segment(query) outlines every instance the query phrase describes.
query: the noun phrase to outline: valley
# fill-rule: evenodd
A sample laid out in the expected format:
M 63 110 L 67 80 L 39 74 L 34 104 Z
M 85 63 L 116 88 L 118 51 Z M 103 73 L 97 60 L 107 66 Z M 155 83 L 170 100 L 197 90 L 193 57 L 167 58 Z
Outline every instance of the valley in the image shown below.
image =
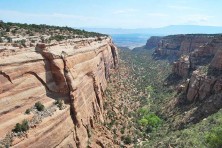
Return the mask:
M 130 49 L 126 47 L 116 47 L 112 38 L 107 35 L 64 27 L 44 25 L 33 25 L 1 22 L 0 65 L 0 147 L 75 147 L 79 148 L 86 147 L 90 148 L 99 147 L 105 148 L 130 147 L 172 148 L 183 147 L 220 148 L 221 144 L 222 128 L 221 124 L 222 120 L 222 63 L 221 59 L 222 39 L 221 34 L 188 34 L 150 37 L 143 46 Z M 144 42 L 144 39 L 137 42 L 130 38 L 130 43 L 124 43 L 129 46 Z M 124 42 L 125 38 L 119 42 Z

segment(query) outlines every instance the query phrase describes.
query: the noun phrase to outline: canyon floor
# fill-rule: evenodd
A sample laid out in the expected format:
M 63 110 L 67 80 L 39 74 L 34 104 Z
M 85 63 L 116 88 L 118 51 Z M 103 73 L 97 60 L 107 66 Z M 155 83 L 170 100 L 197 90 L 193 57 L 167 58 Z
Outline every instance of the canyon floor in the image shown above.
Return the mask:
M 120 62 L 118 70 L 111 75 L 108 87 L 105 93 L 106 101 L 103 108 L 106 110 L 106 115 L 105 126 L 112 132 L 114 141 L 119 145 L 130 147 L 159 147 L 163 148 L 172 147 L 209 147 L 206 140 L 207 134 L 215 127 L 219 126 L 222 119 L 222 111 L 220 110 L 216 113 L 196 123 L 185 123 L 186 118 L 195 106 L 195 102 L 189 105 L 183 104 L 177 105 L 176 101 L 179 95 L 176 86 L 181 80 L 176 77 L 171 78 L 171 72 L 172 66 L 168 60 L 155 60 L 152 55 L 153 51 L 151 50 L 146 50 L 141 47 L 133 50 L 121 49 L 120 52 Z M 150 126 L 147 126 L 145 119 L 149 120 L 149 124 L 154 123 Z

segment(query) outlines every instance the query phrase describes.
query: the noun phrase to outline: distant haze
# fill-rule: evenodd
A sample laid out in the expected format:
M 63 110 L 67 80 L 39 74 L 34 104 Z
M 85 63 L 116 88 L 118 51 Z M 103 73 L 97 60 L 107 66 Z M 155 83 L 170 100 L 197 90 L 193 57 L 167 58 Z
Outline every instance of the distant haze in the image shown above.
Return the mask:
M 151 36 L 161 36 L 177 34 L 217 34 L 222 33 L 222 27 L 208 26 L 187 25 L 172 25 L 174 26 L 170 26 L 159 28 L 146 28 L 132 29 L 104 28 L 80 28 L 88 31 L 92 31 L 99 32 L 101 33 L 110 35 L 113 39 L 114 43 L 118 46 L 125 47 L 132 49 L 136 47 L 142 46 L 146 44 L 147 39 Z
M 188 25 L 171 25 L 173 26 L 169 26 L 160 28 L 146 28 L 130 29 L 112 28 L 81 28 L 89 31 L 93 31 L 102 33 L 107 34 L 145 34 L 154 35 L 158 35 L 162 36 L 163 35 L 182 34 L 215 34 L 222 33 L 222 27 L 214 26 L 206 26 Z

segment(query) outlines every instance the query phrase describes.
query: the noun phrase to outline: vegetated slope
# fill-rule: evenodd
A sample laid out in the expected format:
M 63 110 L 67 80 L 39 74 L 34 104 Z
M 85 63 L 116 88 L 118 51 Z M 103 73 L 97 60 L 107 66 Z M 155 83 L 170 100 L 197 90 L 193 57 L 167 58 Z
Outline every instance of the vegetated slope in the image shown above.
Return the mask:
M 159 43 L 155 51 L 154 58 L 160 60 L 167 59 L 170 61 L 175 61 L 175 55 L 180 59 L 173 63 L 172 68 L 172 72 L 167 79 L 166 84 L 169 87 L 173 85 L 178 95 L 171 99 L 171 101 L 166 104 L 162 111 L 165 116 L 168 120 L 169 127 L 163 129 L 161 135 L 155 136 L 154 140 L 147 142 L 146 146 L 151 146 L 155 145 L 161 147 L 221 147 L 222 145 L 222 127 L 220 126 L 221 120 L 221 94 L 222 90 L 221 75 L 222 77 L 221 66 L 221 51 L 222 39 L 220 34 L 210 35 L 195 35 L 175 35 L 164 37 Z
M 116 141 L 122 140 L 122 144 L 128 145 L 129 144 L 134 145 L 134 147 L 163 147 L 161 148 L 170 147 L 218 147 L 218 139 L 220 142 L 220 136 L 217 131 L 220 133 L 221 129 L 220 125 L 222 121 L 222 110 L 220 110 L 216 113 L 211 115 L 195 124 L 191 123 L 181 124 L 181 122 L 185 117 L 189 115 L 189 109 L 196 105 L 194 104 L 179 106 L 175 105 L 175 101 L 181 96 L 176 86 L 182 81 L 178 77 L 174 77 L 175 83 L 169 84 L 169 77 L 172 72 L 171 70 L 172 66 L 168 60 L 157 60 L 153 59 L 153 51 L 144 49 L 142 47 L 135 50 L 121 50 L 120 55 L 121 58 L 119 70 L 119 75 L 111 75 L 111 82 L 107 90 L 108 96 L 114 99 L 116 101 L 106 102 L 106 108 L 112 108 L 106 121 L 106 126 L 113 131 Z M 215 146 L 211 143 L 216 143 Z
M 76 29 L 69 27 L 65 26 L 65 27 L 56 26 L 52 26 L 43 24 L 39 25 L 33 24 L 27 24 L 15 23 L 7 22 L 9 23 L 0 22 L 0 43 L 3 42 L 12 42 L 14 41 L 20 43 L 20 42 L 24 44 L 27 40 L 31 42 L 32 43 L 36 43 L 34 42 L 39 41 L 47 43 L 51 42 L 52 40 L 61 41 L 66 39 L 81 38 L 97 37 L 106 36 L 108 35 L 106 35 L 94 32 L 90 32 L 83 30 Z
M 171 88 L 163 86 L 165 80 L 171 71 L 171 67 L 167 61 L 159 61 L 153 60 L 152 56 L 152 52 L 141 48 L 141 49 L 135 51 L 120 49 L 120 62 L 118 70 L 118 74 L 111 75 L 110 82 L 106 91 L 106 96 L 110 99 L 105 99 L 106 101 L 104 107 L 108 110 L 105 122 L 105 125 L 111 130 L 114 135 L 115 142 L 123 145 L 127 145 L 142 146 L 142 142 L 147 140 L 151 138 L 154 133 L 163 132 L 159 130 L 166 122 L 164 117 L 161 113 L 161 109 L 170 98 L 174 95 L 174 90 Z

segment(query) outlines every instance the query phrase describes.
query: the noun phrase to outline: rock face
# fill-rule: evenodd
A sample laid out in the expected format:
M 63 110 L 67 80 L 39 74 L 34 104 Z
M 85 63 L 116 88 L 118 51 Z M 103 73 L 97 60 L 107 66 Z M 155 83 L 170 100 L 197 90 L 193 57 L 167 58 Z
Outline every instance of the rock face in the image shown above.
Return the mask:
M 190 68 L 190 65 L 189 56 L 182 56 L 179 60 L 179 61 L 173 63 L 173 65 L 172 72 L 182 77 L 188 77 Z
M 214 35 L 191 35 L 187 34 L 189 35 L 173 35 L 167 36 L 162 38 L 159 43 L 157 48 L 156 49 L 155 54 L 158 56 L 175 56 L 179 57 L 183 54 L 187 54 L 193 51 L 197 48 L 206 44 L 212 41 L 214 37 Z
M 222 43 L 222 38 L 221 34 L 216 34 L 214 35 L 202 36 L 194 35 L 177 35 L 178 39 L 166 37 L 169 40 L 164 40 L 160 42 L 160 48 L 156 50 L 160 52 L 159 54 L 162 55 L 173 56 L 170 54 L 176 54 L 179 59 L 172 64 L 172 74 L 169 76 L 175 76 L 172 78 L 177 78 L 177 76 L 180 76 L 178 80 L 174 79 L 171 81 L 177 81 L 176 85 L 178 96 L 176 100 L 173 108 L 178 107 L 182 110 L 186 110 L 186 116 L 182 115 L 180 120 L 181 121 L 177 123 L 179 128 L 183 128 L 184 124 L 192 122 L 196 123 L 221 109 L 222 107 Z M 191 42 L 188 44 L 189 40 Z M 203 41 L 200 40 L 203 39 Z
M 175 73 L 183 77 L 188 77 L 189 73 L 197 69 L 199 66 L 209 64 L 216 53 L 217 56 L 216 52 L 219 52 L 219 48 L 220 50 L 222 46 L 222 41 L 220 36 L 216 35 L 215 35 L 214 39 L 210 42 L 204 45 L 197 48 L 193 51 L 185 55 L 182 55 L 179 60 L 173 63 L 173 73 Z M 215 60 L 213 61 L 217 61 L 219 60 Z
M 173 63 L 173 73 L 174 73 L 184 78 L 190 78 L 188 82 L 187 86 L 185 90 L 186 95 L 186 99 L 190 102 L 197 101 L 202 101 L 211 97 L 216 96 L 217 96 L 218 93 L 222 93 L 222 85 L 221 81 L 222 75 L 222 37 L 218 35 L 215 35 L 214 39 L 212 41 L 205 45 L 195 49 L 194 51 L 190 52 L 187 56 L 183 56 L 177 61 Z
M 158 45 L 158 44 L 162 38 L 163 37 L 157 36 L 151 36 L 147 41 L 146 45 L 145 46 L 146 49 L 152 49 L 157 47 Z
M 38 100 L 47 107 L 51 107 L 56 100 L 64 100 L 66 108 L 62 110 L 56 110 L 53 114 L 46 118 L 29 130 L 26 136 L 21 138 L 13 138 L 12 147 L 87 147 L 90 142 L 93 147 L 98 147 L 98 145 L 106 145 L 103 143 L 112 143 L 108 131 L 104 131 L 107 135 L 102 140 L 98 137 L 95 141 L 90 141 L 91 134 L 90 132 L 92 129 L 97 130 L 94 124 L 96 122 L 103 122 L 103 92 L 105 91 L 111 70 L 117 68 L 118 64 L 118 50 L 112 43 L 111 38 L 105 38 L 98 40 L 92 38 L 83 40 L 71 40 L 49 45 L 39 44 L 35 47 L 25 48 L 21 50 L 15 49 L 14 52 L 6 52 L 6 50 L 0 50 L 1 59 L 0 60 L 0 142 L 2 142 L 7 133 L 11 131 L 17 123 L 21 123 L 23 119 L 31 120 L 35 116 L 33 112 L 29 115 L 24 114 L 27 109 L 32 107 Z

